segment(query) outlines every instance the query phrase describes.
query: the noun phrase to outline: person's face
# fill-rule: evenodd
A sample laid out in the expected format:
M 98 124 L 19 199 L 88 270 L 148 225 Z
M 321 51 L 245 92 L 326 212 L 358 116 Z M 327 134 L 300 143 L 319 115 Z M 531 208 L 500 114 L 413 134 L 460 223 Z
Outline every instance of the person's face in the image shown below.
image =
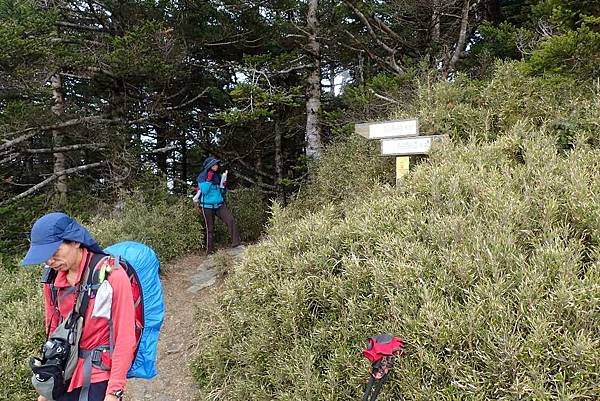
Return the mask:
M 80 243 L 76 242 L 67 243 L 63 242 L 59 247 L 52 257 L 45 262 L 51 268 L 56 271 L 61 271 L 76 270 L 80 261 L 80 251 L 81 253 Z
M 212 171 L 217 172 L 219 168 L 219 164 L 216 164 L 212 166 L 211 169 Z

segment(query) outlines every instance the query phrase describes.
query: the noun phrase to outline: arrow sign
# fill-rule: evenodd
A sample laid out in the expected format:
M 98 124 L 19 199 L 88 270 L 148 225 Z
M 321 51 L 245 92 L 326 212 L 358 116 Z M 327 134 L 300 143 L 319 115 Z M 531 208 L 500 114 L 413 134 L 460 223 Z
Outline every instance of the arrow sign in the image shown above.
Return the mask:
M 433 141 L 435 141 L 447 138 L 447 135 L 437 135 L 433 136 L 426 136 L 402 138 L 382 139 L 381 142 L 381 155 L 400 155 L 404 156 L 411 155 L 428 154 L 431 148 Z
M 355 124 L 355 132 L 368 139 L 377 139 L 401 137 L 412 136 L 418 136 L 419 132 L 418 119 L 409 119 L 407 120 L 400 120 L 377 123 L 371 123 Z

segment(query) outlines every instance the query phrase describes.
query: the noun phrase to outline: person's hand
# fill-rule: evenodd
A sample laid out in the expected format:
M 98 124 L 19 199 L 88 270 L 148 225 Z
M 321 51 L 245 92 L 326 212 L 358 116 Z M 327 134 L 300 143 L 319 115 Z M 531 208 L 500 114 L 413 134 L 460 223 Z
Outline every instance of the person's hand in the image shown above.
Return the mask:
M 104 401 L 119 401 L 121 400 L 117 397 L 111 394 L 107 394 L 104 399 Z
M 212 181 L 214 174 L 214 172 L 212 170 L 207 173 L 207 182 Z
M 40 395 L 39 397 L 38 395 L 37 401 L 48 401 L 48 399 Z

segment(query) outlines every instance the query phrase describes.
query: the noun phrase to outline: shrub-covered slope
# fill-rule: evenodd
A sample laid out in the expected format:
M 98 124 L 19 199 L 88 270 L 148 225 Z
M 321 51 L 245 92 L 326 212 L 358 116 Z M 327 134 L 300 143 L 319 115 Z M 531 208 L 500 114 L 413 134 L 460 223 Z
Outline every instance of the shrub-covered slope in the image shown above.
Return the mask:
M 533 400 L 592 399 L 599 397 L 600 333 L 600 151 L 583 143 L 566 153 L 558 151 L 555 136 L 513 130 L 494 143 L 450 145 L 432 154 L 430 162 L 420 165 L 398 188 L 370 185 L 346 201 L 310 211 L 275 209 L 268 239 L 249 250 L 244 263 L 228 281 L 219 310 L 209 316 L 211 337 L 196 364 L 196 376 L 213 400 L 346 400 L 359 398 L 367 377 L 367 364 L 358 353 L 367 337 L 385 330 L 407 339 L 412 350 L 399 364 L 380 399 L 437 400 L 529 399 Z

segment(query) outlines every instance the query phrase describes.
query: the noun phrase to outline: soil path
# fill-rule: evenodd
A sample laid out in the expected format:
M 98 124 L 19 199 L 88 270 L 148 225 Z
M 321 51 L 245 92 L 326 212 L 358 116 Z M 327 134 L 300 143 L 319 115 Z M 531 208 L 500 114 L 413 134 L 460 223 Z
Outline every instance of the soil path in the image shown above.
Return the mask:
M 198 351 L 198 343 L 196 334 L 195 311 L 214 299 L 220 273 L 213 257 L 197 256 L 193 255 L 182 258 L 166 266 L 166 272 L 162 280 L 165 304 L 165 318 L 159 341 L 157 368 L 159 374 L 151 380 L 133 379 L 128 380 L 124 401 L 194 401 L 200 399 L 200 393 L 193 379 L 190 365 Z M 243 254 L 242 249 L 225 250 L 232 257 L 237 259 Z

